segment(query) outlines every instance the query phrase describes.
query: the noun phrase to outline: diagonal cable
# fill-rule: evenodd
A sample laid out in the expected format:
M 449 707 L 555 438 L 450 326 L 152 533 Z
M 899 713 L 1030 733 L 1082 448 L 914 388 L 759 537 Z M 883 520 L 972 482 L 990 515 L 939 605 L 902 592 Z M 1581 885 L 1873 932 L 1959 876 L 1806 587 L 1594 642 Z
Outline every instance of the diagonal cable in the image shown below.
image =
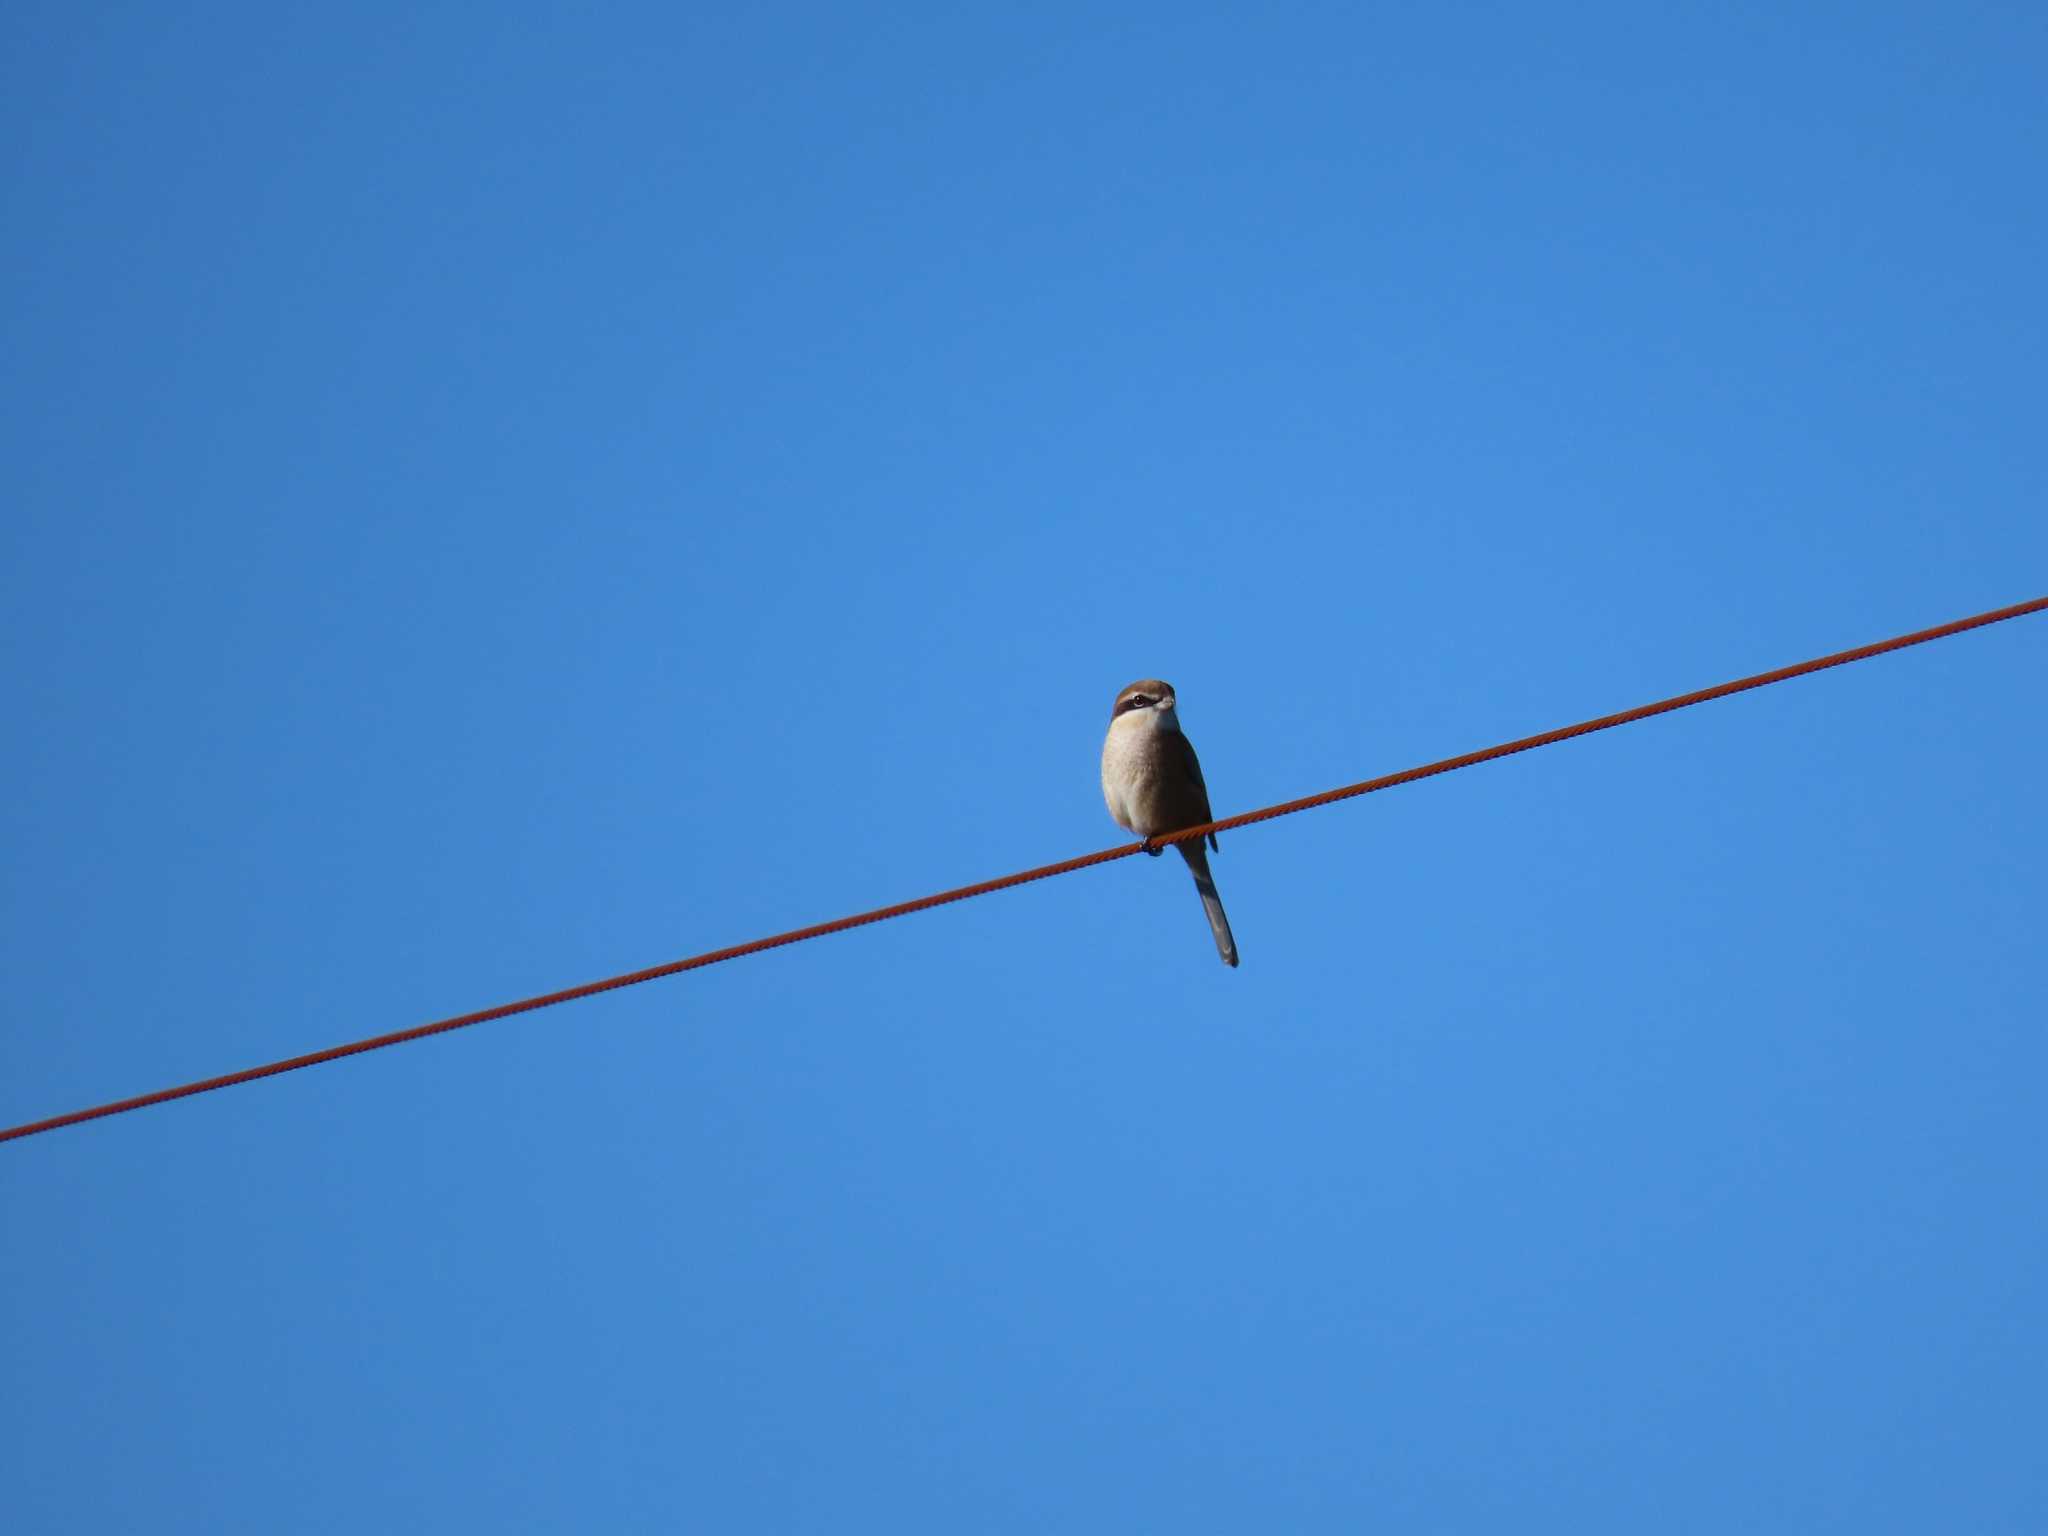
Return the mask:
M 1166 846 L 1391 788 L 1914 646 L 2048 609 L 2048 596 L 2009 606 L 1354 784 L 1137 842 L 731 946 L 683 959 L 241 1070 L 0 1129 L 0 1143 L 265 1078 L 666 977 L 767 950 L 914 913 L 1131 856 L 1151 846 Z

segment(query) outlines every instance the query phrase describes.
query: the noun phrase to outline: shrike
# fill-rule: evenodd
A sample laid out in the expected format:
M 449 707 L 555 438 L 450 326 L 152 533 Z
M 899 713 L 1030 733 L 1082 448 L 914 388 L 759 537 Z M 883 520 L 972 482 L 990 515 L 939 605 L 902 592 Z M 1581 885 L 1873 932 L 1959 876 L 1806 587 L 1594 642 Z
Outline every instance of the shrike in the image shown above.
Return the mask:
M 1102 788 L 1111 816 L 1120 826 L 1146 839 L 1213 820 L 1197 753 L 1180 730 L 1173 687 L 1155 678 L 1128 684 L 1116 698 L 1102 756 Z M 1191 870 L 1220 955 L 1225 964 L 1236 968 L 1239 959 L 1225 912 L 1212 878 L 1201 838 L 1175 844 Z M 1218 846 L 1213 833 L 1206 838 L 1210 849 Z

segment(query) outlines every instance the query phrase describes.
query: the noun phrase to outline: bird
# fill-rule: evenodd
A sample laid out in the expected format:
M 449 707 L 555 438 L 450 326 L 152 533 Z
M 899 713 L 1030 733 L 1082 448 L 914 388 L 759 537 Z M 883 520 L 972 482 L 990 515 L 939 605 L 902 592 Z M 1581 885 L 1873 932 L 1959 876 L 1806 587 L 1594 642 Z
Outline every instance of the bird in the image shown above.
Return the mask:
M 1176 693 L 1171 685 L 1157 678 L 1135 681 L 1118 692 L 1104 744 L 1101 767 L 1102 789 L 1110 814 L 1118 825 L 1147 839 L 1213 820 L 1209 800 L 1196 752 L 1179 727 Z M 1175 845 L 1192 872 L 1222 961 L 1235 968 L 1240 960 L 1225 911 L 1209 870 L 1208 857 L 1201 839 L 1188 839 Z M 1218 847 L 1214 833 L 1206 838 L 1209 849 Z M 1147 853 L 1157 856 L 1163 849 L 1147 846 Z

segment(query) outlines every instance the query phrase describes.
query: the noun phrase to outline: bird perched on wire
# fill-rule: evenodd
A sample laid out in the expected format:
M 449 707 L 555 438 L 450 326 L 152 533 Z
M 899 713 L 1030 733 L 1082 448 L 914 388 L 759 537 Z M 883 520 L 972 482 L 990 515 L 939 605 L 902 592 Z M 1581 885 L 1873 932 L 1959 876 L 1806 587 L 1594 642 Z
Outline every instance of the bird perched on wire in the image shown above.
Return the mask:
M 1155 678 L 1129 684 L 1117 695 L 1102 754 L 1102 788 L 1110 814 L 1120 826 L 1147 839 L 1213 820 L 1198 757 L 1180 728 L 1173 686 Z M 1207 854 L 1200 839 L 1189 839 L 1175 845 L 1191 870 L 1220 955 L 1226 966 L 1237 967 L 1238 955 L 1227 917 L 1209 870 Z M 1206 838 L 1210 849 L 1218 847 L 1214 833 Z M 1155 856 L 1163 850 L 1147 848 Z

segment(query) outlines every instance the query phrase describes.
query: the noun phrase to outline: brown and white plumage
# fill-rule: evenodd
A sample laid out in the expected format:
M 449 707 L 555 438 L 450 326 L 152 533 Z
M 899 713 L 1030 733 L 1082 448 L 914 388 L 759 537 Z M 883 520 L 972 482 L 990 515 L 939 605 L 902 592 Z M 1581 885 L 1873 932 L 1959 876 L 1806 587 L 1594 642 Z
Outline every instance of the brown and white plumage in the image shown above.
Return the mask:
M 1178 726 L 1176 697 L 1170 685 L 1155 678 L 1129 684 L 1117 695 L 1102 757 L 1102 789 L 1110 813 L 1119 826 L 1148 839 L 1213 819 L 1197 754 Z M 1175 845 L 1191 870 L 1223 962 L 1235 968 L 1239 957 L 1228 921 L 1208 867 L 1208 857 L 1201 840 L 1193 839 Z M 1213 833 L 1206 839 L 1210 849 L 1218 846 Z

